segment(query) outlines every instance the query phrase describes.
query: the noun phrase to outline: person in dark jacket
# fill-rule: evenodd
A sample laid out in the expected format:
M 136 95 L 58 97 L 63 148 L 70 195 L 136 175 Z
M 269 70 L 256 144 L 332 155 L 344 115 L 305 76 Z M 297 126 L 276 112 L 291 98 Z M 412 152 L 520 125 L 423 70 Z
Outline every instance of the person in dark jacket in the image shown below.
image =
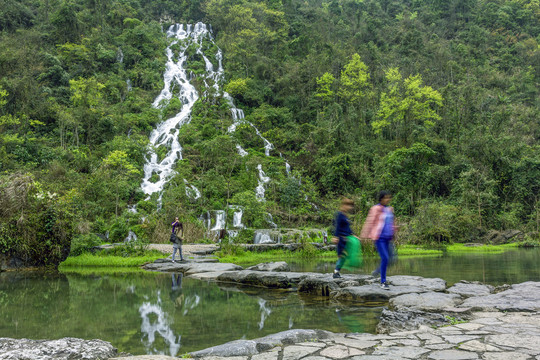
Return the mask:
M 175 262 L 175 255 L 178 250 L 178 252 L 180 257 L 180 261 L 183 261 L 182 249 L 183 235 L 183 224 L 179 221 L 178 217 L 176 217 L 174 222 L 171 224 L 172 226 L 171 241 L 173 243 L 173 247 L 172 262 Z
M 338 258 L 333 275 L 333 278 L 341 278 L 340 271 L 345 263 L 347 256 L 345 249 L 346 248 L 347 236 L 353 235 L 347 215 L 354 209 L 354 202 L 350 199 L 343 197 L 340 208 L 336 215 L 334 222 L 334 236 L 332 240 L 333 243 L 337 244 L 337 250 Z

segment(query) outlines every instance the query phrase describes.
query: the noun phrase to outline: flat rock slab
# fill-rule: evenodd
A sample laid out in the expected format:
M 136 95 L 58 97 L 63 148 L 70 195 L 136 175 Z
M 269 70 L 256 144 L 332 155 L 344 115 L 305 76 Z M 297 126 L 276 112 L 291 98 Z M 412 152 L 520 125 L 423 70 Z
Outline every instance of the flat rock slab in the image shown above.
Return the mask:
M 438 278 L 425 278 L 418 276 L 412 276 L 398 275 L 396 276 L 391 276 L 387 278 L 387 282 L 391 285 L 400 286 L 406 286 L 419 287 L 427 291 L 446 291 L 446 281 L 442 279 Z
M 308 276 L 313 275 L 312 273 L 281 272 L 268 272 L 248 270 L 241 271 L 233 271 L 225 272 L 218 276 L 216 281 L 227 282 L 253 286 L 259 286 L 271 288 L 289 288 L 297 285 L 302 280 Z
M 117 355 L 117 349 L 113 347 L 110 343 L 100 340 L 86 340 L 75 338 L 64 338 L 57 340 L 36 340 L 22 339 L 0 338 L 0 359 L 19 360 L 33 360 L 37 359 L 44 360 L 63 360 L 80 359 L 89 360 L 108 359 Z
M 190 262 L 178 262 L 174 263 L 170 262 L 156 262 L 144 265 L 143 268 L 147 270 L 155 271 L 168 272 L 182 272 L 188 275 L 200 273 L 211 272 L 222 272 L 235 270 L 239 270 L 243 269 L 242 267 L 234 264 L 226 263 L 204 262 Z
M 435 351 L 430 354 L 428 358 L 435 360 L 470 360 L 479 359 L 479 356 L 475 352 L 471 352 L 458 350 L 441 350 L 439 351 Z
M 331 293 L 332 297 L 339 300 L 369 301 L 381 302 L 385 302 L 389 299 L 403 294 L 412 293 L 417 293 L 425 291 L 425 289 L 417 286 L 390 286 L 389 290 L 382 289 L 379 285 L 374 284 L 370 285 L 357 286 L 342 288 Z
M 396 310 L 411 309 L 425 311 L 441 311 L 445 309 L 454 307 L 462 301 L 460 296 L 456 294 L 450 294 L 435 292 L 426 292 L 424 293 L 411 293 L 398 296 L 390 300 L 389 305 L 389 309 Z
M 492 294 L 494 290 L 494 287 L 490 285 L 485 285 L 485 284 L 469 282 L 465 281 L 462 281 L 455 284 L 451 287 L 447 289 L 447 293 L 455 294 L 459 295 L 465 298 L 471 297 L 482 296 L 486 296 Z
M 465 300 L 459 307 L 470 308 L 474 310 L 487 311 L 499 310 L 500 311 L 510 311 L 531 312 L 540 311 L 540 282 L 526 282 L 520 284 L 512 285 L 510 289 L 502 292 L 485 296 L 472 297 Z
M 289 330 L 270 335 L 260 338 L 252 340 L 239 340 L 197 351 L 190 354 L 193 357 L 198 357 L 219 356 L 225 357 L 236 356 L 251 356 L 274 348 L 278 346 L 288 345 L 321 339 L 329 337 L 329 332 L 318 330 L 304 330 L 298 329 L 296 330 Z M 310 347 L 311 350 L 307 351 L 306 355 L 319 350 L 317 347 Z
M 142 356 L 137 356 L 119 357 L 108 359 L 111 360 L 178 360 L 178 358 L 164 355 L 140 355 Z
M 263 271 L 270 271 L 281 272 L 290 271 L 290 267 L 289 266 L 286 262 L 282 261 L 280 262 L 270 262 L 258 264 L 247 268 L 246 270 Z

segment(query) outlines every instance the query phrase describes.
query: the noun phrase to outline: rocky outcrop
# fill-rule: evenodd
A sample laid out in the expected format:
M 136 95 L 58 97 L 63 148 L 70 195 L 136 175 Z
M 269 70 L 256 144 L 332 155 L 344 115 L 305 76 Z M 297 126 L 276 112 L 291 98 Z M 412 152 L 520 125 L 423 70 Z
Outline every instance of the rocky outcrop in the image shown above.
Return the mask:
M 463 297 L 467 297 L 484 296 L 490 295 L 494 291 L 494 287 L 490 285 L 487 285 L 476 282 L 460 281 L 451 287 L 447 289 L 448 294 L 449 293 L 457 294 Z
M 70 360 L 74 359 L 89 360 L 109 359 L 117 355 L 117 349 L 113 347 L 110 343 L 100 340 L 86 340 L 74 338 L 64 338 L 57 340 L 34 340 L 22 339 L 0 338 L 0 359 L 19 360 L 33 360 L 37 359 L 44 360 Z
M 508 230 L 502 231 L 490 230 L 484 238 L 485 242 L 490 244 L 494 244 L 496 245 L 510 243 L 523 240 L 524 235 L 521 231 L 517 230 Z

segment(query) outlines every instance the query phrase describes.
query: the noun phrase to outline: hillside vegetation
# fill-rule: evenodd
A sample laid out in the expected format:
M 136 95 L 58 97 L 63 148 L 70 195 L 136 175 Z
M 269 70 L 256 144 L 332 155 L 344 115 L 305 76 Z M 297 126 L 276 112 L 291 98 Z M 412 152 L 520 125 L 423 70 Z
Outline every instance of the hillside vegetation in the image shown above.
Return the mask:
M 264 214 L 270 212 L 280 227 L 329 226 L 340 195 L 357 200 L 356 227 L 361 221 L 379 189 L 394 191 L 394 205 L 401 222 L 408 224 L 407 239 L 419 243 L 435 241 L 469 241 L 487 230 L 516 228 L 526 231 L 540 230 L 540 91 L 540 5 L 538 0 L 452 0 L 448 1 L 362 0 L 242 0 L 171 1 L 121 0 L 0 0 L 0 252 L 16 251 L 39 264 L 62 258 L 66 243 L 84 247 L 101 241 L 95 234 L 109 233 L 111 241 L 121 241 L 131 228 L 144 241 L 166 241 L 169 222 L 178 214 L 187 225 L 188 240 L 203 238 L 203 227 L 197 218 L 207 210 L 224 209 L 228 203 L 245 207 L 244 224 L 253 227 L 267 227 Z M 190 124 L 181 128 L 180 139 L 185 155 L 163 195 L 163 208 L 157 212 L 155 198 L 145 202 L 140 186 L 149 133 L 157 123 L 178 111 L 180 104 L 173 101 L 161 110 L 150 106 L 162 87 L 168 41 L 163 30 L 173 23 L 195 23 L 199 20 L 211 25 L 224 57 L 225 83 L 221 85 L 275 148 L 266 158 L 262 142 L 249 126 L 240 126 L 232 137 L 226 130 L 232 116 L 225 101 L 211 93 L 197 102 Z M 266 202 L 256 201 L 257 164 L 262 164 L 271 181 L 266 185 Z M 184 177 L 199 188 L 203 196 L 194 202 L 186 196 Z M 190 60 L 195 79 L 201 61 L 194 53 Z M 240 158 L 234 146 L 239 140 L 250 155 Z M 286 174 L 280 152 L 292 167 L 291 177 Z M 138 204 L 139 215 L 128 212 L 127 205 Z

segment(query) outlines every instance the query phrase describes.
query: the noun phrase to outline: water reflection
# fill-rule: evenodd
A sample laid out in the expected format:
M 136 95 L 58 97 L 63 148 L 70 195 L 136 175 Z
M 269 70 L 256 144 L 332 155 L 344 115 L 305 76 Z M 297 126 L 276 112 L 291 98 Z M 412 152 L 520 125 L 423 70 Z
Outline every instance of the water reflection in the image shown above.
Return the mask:
M 272 312 L 271 309 L 266 306 L 266 300 L 259 298 L 258 302 L 260 307 L 261 316 L 260 320 L 258 324 L 259 326 L 259 330 L 262 330 L 264 327 L 264 323 L 266 319 L 271 313 Z
M 181 338 L 181 335 L 176 336 L 171 328 L 169 316 L 162 308 L 161 295 L 159 289 L 157 292 L 157 303 L 144 302 L 140 307 L 139 310 L 142 320 L 141 329 L 142 337 L 142 341 L 147 351 L 147 354 L 164 354 L 164 352 L 157 349 L 154 345 L 156 341 L 156 335 L 159 335 L 169 347 L 169 352 L 171 356 L 176 356 L 181 346 L 180 342 Z

